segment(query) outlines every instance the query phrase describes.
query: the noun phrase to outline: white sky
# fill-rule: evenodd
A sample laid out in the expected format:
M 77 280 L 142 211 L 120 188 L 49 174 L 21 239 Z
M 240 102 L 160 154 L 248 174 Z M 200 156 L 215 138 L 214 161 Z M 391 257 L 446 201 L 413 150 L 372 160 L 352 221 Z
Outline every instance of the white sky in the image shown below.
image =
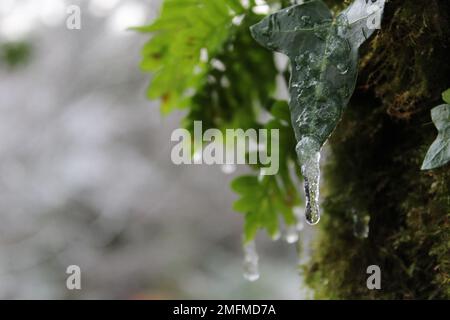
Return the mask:
M 44 26 L 63 26 L 68 15 L 66 11 L 68 6 L 74 3 L 74 1 L 60 0 L 2 0 L 0 3 L 0 38 L 12 41 L 25 38 L 31 34 L 37 28 Z M 126 29 L 130 27 L 144 24 L 148 15 L 147 8 L 142 2 L 135 0 L 82 0 L 75 3 L 82 4 L 88 3 L 88 14 L 108 19 L 107 26 L 111 32 L 127 34 Z M 81 10 L 81 20 L 85 12 Z

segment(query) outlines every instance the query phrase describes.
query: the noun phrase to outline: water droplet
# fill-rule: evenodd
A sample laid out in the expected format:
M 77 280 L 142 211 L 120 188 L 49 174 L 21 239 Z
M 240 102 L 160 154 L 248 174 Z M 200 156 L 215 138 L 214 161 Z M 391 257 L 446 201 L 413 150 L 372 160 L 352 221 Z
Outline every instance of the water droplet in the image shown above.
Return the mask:
M 304 209 L 301 207 L 297 207 L 299 206 L 293 208 L 294 217 L 295 216 L 297 220 L 296 227 L 297 231 L 302 231 L 304 228 L 304 224 L 302 220 L 304 215 Z
M 309 224 L 314 225 L 318 223 L 320 219 L 319 198 L 320 170 L 320 144 L 315 141 L 315 139 L 309 137 L 305 137 L 297 144 L 296 149 L 301 165 L 302 174 L 304 178 L 304 184 L 306 200 L 305 214 L 306 220 Z
M 296 64 L 304 64 L 306 59 L 306 55 L 305 54 L 301 54 L 301 55 L 295 57 L 294 60 Z
M 307 61 L 307 62 L 309 66 L 313 66 L 319 62 L 319 58 L 316 53 L 311 52 L 308 54 Z M 313 67 L 312 70 L 315 70 Z
M 229 79 L 225 76 L 222 76 L 221 80 L 220 78 L 220 83 L 223 88 L 228 88 L 230 87 L 230 83 Z
M 322 40 L 326 40 L 327 39 L 328 31 L 324 26 L 317 24 L 315 24 L 314 27 L 314 35 L 318 38 Z
M 301 22 L 303 26 L 307 26 L 310 25 L 311 21 L 311 17 L 309 16 L 302 16 L 301 18 Z
M 262 36 L 266 37 L 270 36 L 270 32 L 269 28 L 265 27 L 267 28 L 262 28 L 261 31 Z
M 294 216 L 298 219 L 300 219 L 302 215 L 304 212 L 303 213 L 303 208 L 299 206 L 295 206 L 294 208 L 293 206 L 293 210 Z
M 307 88 L 309 88 L 317 85 L 318 83 L 319 82 L 315 79 L 311 79 L 305 86 Z
M 244 278 L 247 280 L 252 282 L 258 280 L 260 276 L 258 262 L 259 258 L 257 254 L 256 249 L 255 243 L 256 242 L 252 241 L 245 244 L 244 245 L 245 260 L 244 261 Z
M 276 233 L 271 236 L 273 237 L 271 237 L 273 241 L 277 241 L 281 238 L 281 234 L 278 230 Z
M 336 67 L 337 67 L 338 70 L 341 75 L 345 75 L 348 71 L 349 69 L 347 65 L 343 63 L 338 63 Z
M 290 225 L 292 226 L 287 226 L 286 231 L 285 239 L 287 243 L 292 244 L 297 242 L 299 238 L 298 232 L 296 226 L 294 225 Z
M 236 170 L 236 165 L 232 164 L 225 164 L 221 166 L 221 169 L 223 173 L 227 174 L 231 174 L 235 172 Z
M 350 95 L 350 90 L 348 86 L 349 85 L 344 85 L 343 87 L 339 88 L 339 92 L 344 98 L 348 98 Z
M 349 22 L 346 16 L 347 15 L 341 14 L 336 19 L 336 21 L 338 32 L 341 36 L 345 36 L 348 32 L 350 28 L 349 27 Z
M 368 238 L 370 229 L 369 230 L 370 215 L 366 213 L 361 213 L 357 212 L 354 208 L 350 211 L 352 212 L 353 226 L 353 232 L 354 236 L 360 239 L 363 239 Z

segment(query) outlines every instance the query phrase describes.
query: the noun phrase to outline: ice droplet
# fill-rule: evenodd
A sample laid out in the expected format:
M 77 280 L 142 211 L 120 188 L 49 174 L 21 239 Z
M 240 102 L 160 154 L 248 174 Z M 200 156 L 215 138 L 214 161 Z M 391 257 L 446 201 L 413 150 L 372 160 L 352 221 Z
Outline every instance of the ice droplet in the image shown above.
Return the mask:
M 348 72 L 349 68 L 345 65 L 347 64 L 340 63 L 338 64 L 336 65 L 338 66 L 336 66 L 338 70 L 341 75 L 345 75 Z
M 299 237 L 297 229 L 295 225 L 291 225 L 286 227 L 286 232 L 285 239 L 287 243 L 292 244 L 297 242 L 299 238 Z
M 328 35 L 328 31 L 322 26 L 318 24 L 315 24 L 314 27 L 314 32 L 315 36 L 319 38 L 321 40 L 326 40 Z
M 311 21 L 311 17 L 306 15 L 304 16 L 302 16 L 301 19 L 301 25 L 305 27 L 310 25 Z
M 235 172 L 236 170 L 236 165 L 232 164 L 225 164 L 221 166 L 221 169 L 223 173 L 227 174 L 231 174 Z
M 273 237 L 271 237 L 273 241 L 278 241 L 281 237 L 281 235 L 279 231 L 278 231 L 271 236 Z
M 259 271 L 258 262 L 259 258 L 257 254 L 256 249 L 255 243 L 256 242 L 252 241 L 245 244 L 244 245 L 244 252 L 245 256 L 244 265 L 244 278 L 247 280 L 252 282 L 258 280 L 260 276 Z
M 353 235 L 358 238 L 360 239 L 364 239 L 368 238 L 370 229 L 369 230 L 370 215 L 366 213 L 359 213 L 354 209 L 352 209 L 353 229 Z
M 294 216 L 295 216 L 297 220 L 296 227 L 297 231 L 301 232 L 304 228 L 304 225 L 302 219 L 304 215 L 304 209 L 301 207 L 297 206 L 293 208 Z
M 304 178 L 304 184 L 306 200 L 305 214 L 306 220 L 310 225 L 314 225 L 318 223 L 320 219 L 319 198 L 320 170 L 320 146 L 314 138 L 305 137 L 300 140 L 301 141 L 297 144 L 296 149 L 301 165 L 302 174 Z
M 202 164 L 202 151 L 200 150 L 201 151 L 196 151 L 193 156 L 192 159 L 193 159 L 193 163 L 196 164 Z

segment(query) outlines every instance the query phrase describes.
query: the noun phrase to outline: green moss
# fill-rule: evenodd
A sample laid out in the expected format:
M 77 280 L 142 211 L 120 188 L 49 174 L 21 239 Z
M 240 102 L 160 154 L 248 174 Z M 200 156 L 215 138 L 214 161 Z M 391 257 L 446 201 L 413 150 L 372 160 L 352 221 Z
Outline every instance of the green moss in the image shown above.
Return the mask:
M 387 298 L 416 299 L 450 298 L 450 173 L 449 166 L 429 172 L 420 171 L 421 163 L 428 147 L 437 135 L 430 118 L 430 109 L 441 102 L 441 92 L 450 86 L 450 65 L 447 60 L 450 53 L 450 29 L 449 22 L 450 4 L 446 1 L 397 1 L 387 3 L 382 29 L 363 51 L 360 76 L 357 90 L 341 123 L 330 141 L 331 155 L 324 171 L 326 187 L 325 213 L 311 264 L 306 269 L 306 278 L 309 285 L 315 289 L 317 298 Z M 353 235 L 352 209 L 358 213 L 368 213 L 370 217 L 370 233 L 368 239 L 359 239 Z M 382 290 L 368 290 L 366 286 L 366 267 L 372 264 L 379 265 L 382 271 Z

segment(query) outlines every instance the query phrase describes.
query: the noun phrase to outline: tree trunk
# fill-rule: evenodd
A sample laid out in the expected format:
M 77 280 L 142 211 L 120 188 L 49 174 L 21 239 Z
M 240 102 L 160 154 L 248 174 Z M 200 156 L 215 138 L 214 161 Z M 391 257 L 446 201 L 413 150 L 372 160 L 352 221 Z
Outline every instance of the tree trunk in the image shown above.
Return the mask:
M 450 87 L 450 2 L 445 0 L 421 0 L 409 1 L 393 0 L 387 2 L 381 30 L 361 49 L 361 62 L 358 86 L 342 121 L 330 141 L 331 157 L 324 169 L 326 185 L 325 213 L 312 263 L 306 270 L 307 281 L 316 291 L 317 298 L 390 298 L 411 299 L 450 298 L 450 259 L 449 255 L 450 227 L 450 166 L 430 171 L 421 171 L 420 167 L 427 150 L 438 133 L 430 119 L 430 109 L 442 103 L 441 92 Z M 378 265 L 381 269 L 381 290 L 369 290 L 366 285 L 368 265 Z M 365 236 L 366 223 L 370 233 Z

